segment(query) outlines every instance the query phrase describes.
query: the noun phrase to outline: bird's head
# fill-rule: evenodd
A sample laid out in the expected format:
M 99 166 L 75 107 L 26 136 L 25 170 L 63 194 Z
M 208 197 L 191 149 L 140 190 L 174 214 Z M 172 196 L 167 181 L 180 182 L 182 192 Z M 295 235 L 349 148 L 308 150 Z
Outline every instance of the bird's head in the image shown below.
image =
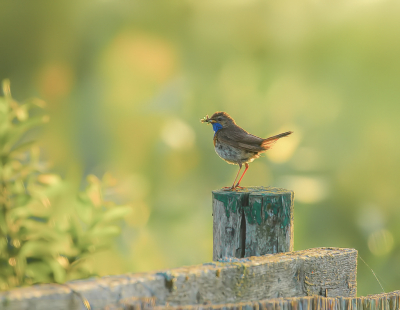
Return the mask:
M 210 117 L 206 116 L 202 121 L 213 125 L 213 127 L 217 126 L 221 128 L 226 128 L 230 126 L 235 124 L 235 121 L 225 112 L 216 112 Z

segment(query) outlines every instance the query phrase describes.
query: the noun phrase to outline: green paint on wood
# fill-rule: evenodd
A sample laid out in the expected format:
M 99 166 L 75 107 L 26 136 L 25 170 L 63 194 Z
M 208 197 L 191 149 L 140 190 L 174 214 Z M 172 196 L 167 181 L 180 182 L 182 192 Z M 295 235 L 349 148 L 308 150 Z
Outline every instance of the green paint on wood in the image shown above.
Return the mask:
M 293 192 L 281 188 L 265 187 L 249 187 L 241 190 L 233 191 L 225 191 L 223 190 L 213 191 L 213 197 L 224 204 L 226 215 L 229 219 L 231 212 L 236 213 L 243 207 L 247 222 L 250 224 L 256 224 L 261 225 L 266 220 L 267 220 L 271 213 L 276 217 L 282 219 L 281 226 L 282 228 L 287 226 L 290 222 L 290 211 Z M 257 197 L 251 206 L 247 206 L 246 200 L 247 202 L 250 196 L 253 197 Z M 282 198 L 282 202 L 277 200 L 277 193 Z
M 236 213 L 237 211 L 237 207 L 238 207 L 237 203 L 237 199 L 234 199 L 237 197 L 230 197 L 228 200 L 227 204 L 224 205 L 225 207 L 226 216 L 229 218 L 231 212 Z
M 247 200 L 248 202 L 250 196 L 259 198 L 261 202 L 255 200 L 255 203 L 249 209 L 245 209 L 246 217 L 248 223 L 254 224 L 256 221 L 260 226 L 263 222 L 263 218 L 265 221 L 269 217 L 268 210 L 272 210 L 275 216 L 279 215 L 280 202 L 276 201 L 277 194 L 283 195 L 285 201 L 284 205 L 290 208 L 292 195 L 292 192 L 281 188 L 267 187 L 249 187 L 235 191 L 227 191 L 221 190 L 213 191 L 213 197 L 224 204 L 227 217 L 229 217 L 231 212 L 236 213 L 243 207 L 248 205 Z M 290 218 L 285 219 L 284 227 L 286 226 Z M 288 210 L 284 210 L 284 214 L 289 216 Z
M 285 195 L 282 197 L 283 215 L 284 213 L 282 224 L 282 228 L 286 227 L 289 224 L 290 220 L 290 210 L 292 195 Z
M 269 215 L 268 213 L 268 209 L 272 208 L 271 207 L 271 204 L 270 203 L 266 204 L 264 202 L 264 209 L 263 207 L 264 215 L 264 219 L 267 220 L 268 220 Z
M 224 206 L 227 206 L 228 204 L 228 200 L 229 202 L 230 195 L 227 194 L 223 192 L 213 192 L 213 197 L 224 204 Z
M 241 191 L 232 192 L 226 191 L 214 191 L 213 194 L 214 198 L 223 203 L 224 204 L 226 216 L 229 218 L 232 211 L 234 213 L 240 212 L 242 207 L 247 204 L 246 203 L 246 199 L 248 202 L 248 198 L 250 193 Z
M 218 193 L 214 193 L 214 198 L 223 203 L 224 204 L 226 216 L 229 218 L 231 212 L 236 213 L 238 209 L 238 199 L 237 195 L 229 195 L 229 193 L 227 192 L 216 192 Z
M 292 197 L 291 193 L 282 195 L 278 200 L 276 197 L 266 196 L 263 197 L 263 207 L 264 217 L 266 221 L 270 216 L 274 216 L 280 223 L 280 228 L 286 228 L 290 223 L 290 212 L 292 201 Z
M 253 224 L 258 223 L 256 224 L 261 225 L 263 221 L 262 216 L 262 198 L 256 200 L 254 200 L 251 206 L 247 206 L 243 207 L 245 216 L 248 224 Z

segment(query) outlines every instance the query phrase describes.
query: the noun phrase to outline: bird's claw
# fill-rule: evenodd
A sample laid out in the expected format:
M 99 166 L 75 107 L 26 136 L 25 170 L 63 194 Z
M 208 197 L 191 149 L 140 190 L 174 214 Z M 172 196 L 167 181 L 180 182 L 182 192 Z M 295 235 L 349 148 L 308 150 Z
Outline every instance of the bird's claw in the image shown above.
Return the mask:
M 235 191 L 240 190 L 245 188 L 237 185 L 235 186 L 227 187 L 223 187 L 222 190 L 227 191 Z
M 232 191 L 237 189 L 233 186 L 229 187 L 223 187 L 222 190 L 227 191 Z

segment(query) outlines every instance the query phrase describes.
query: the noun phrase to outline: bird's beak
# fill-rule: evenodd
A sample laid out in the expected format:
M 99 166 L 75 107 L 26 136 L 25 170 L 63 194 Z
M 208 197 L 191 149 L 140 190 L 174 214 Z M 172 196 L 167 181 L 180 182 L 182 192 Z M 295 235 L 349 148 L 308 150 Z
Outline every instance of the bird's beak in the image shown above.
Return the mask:
M 216 122 L 216 121 L 209 118 L 208 115 L 202 119 L 201 120 L 202 123 L 211 123 L 211 124 Z

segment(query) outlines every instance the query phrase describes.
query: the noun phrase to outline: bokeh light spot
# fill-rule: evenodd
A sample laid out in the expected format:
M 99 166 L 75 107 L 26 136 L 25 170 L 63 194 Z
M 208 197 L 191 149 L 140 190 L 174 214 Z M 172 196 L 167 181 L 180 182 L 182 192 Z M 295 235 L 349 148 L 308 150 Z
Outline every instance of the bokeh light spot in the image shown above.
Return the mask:
M 322 156 L 318 150 L 318 149 L 310 147 L 300 147 L 296 152 L 293 157 L 292 160 L 293 167 L 297 169 L 295 170 L 304 171 L 316 170 L 318 169 L 322 166 L 323 162 Z
M 175 119 L 167 122 L 163 128 L 161 134 L 162 140 L 169 146 L 174 149 L 189 149 L 193 147 L 195 140 L 195 134 L 192 128 L 186 123 L 179 119 Z
M 319 177 L 293 176 L 288 176 L 282 178 L 280 182 L 282 187 L 291 189 L 295 191 L 295 200 L 302 203 L 315 203 L 319 202 L 323 200 L 328 196 L 329 190 L 327 181 L 323 178 Z
M 378 256 L 387 254 L 392 250 L 394 243 L 394 239 L 392 233 L 385 229 L 381 229 L 370 234 L 368 238 L 368 247 L 369 249 L 373 254 Z
M 299 131 L 295 129 L 293 125 L 288 125 L 284 127 L 286 129 L 281 129 L 279 132 L 287 131 L 288 128 L 293 129 L 294 133 L 287 137 L 278 140 L 271 150 L 266 153 L 269 159 L 270 160 L 275 163 L 282 163 L 288 161 L 293 155 L 299 144 L 301 139 L 301 135 Z
M 12 258 L 9 259 L 8 262 L 11 266 L 15 266 L 16 264 L 16 259 L 12 257 Z
M 177 68 L 177 53 L 173 44 L 164 38 L 159 37 L 150 33 L 142 33 L 127 31 L 124 30 L 115 37 L 110 43 L 109 47 L 105 50 L 102 63 L 103 71 L 105 80 L 108 85 L 105 95 L 105 103 L 112 102 L 113 107 L 118 104 L 118 107 L 130 109 L 137 104 L 144 104 L 168 81 L 174 76 Z
M 369 234 L 374 231 L 378 231 L 383 229 L 385 223 L 384 218 L 383 212 L 379 207 L 369 203 L 361 207 L 357 213 L 357 223 L 358 225 L 364 233 Z
M 41 69 L 38 74 L 38 86 L 41 93 L 43 97 L 51 102 L 56 101 L 65 97 L 71 92 L 74 81 L 74 77 L 72 68 L 68 65 L 64 64 L 48 64 Z
M 64 266 L 62 267 L 67 268 L 69 265 L 69 261 L 66 257 L 59 255 L 57 258 L 57 260 L 61 266 Z

